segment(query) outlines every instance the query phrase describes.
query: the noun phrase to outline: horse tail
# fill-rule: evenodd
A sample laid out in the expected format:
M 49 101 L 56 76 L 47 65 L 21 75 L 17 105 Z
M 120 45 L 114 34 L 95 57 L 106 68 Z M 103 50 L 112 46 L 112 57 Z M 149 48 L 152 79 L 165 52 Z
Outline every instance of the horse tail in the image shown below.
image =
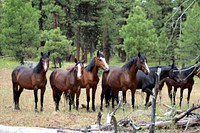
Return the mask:
M 17 82 L 17 78 L 20 70 L 18 67 L 16 68 L 12 71 L 11 77 L 12 79 L 12 83 L 16 83 Z
M 49 80 L 50 78 L 50 84 L 52 87 L 53 84 L 54 78 L 55 80 L 56 70 L 54 70 L 51 74 Z
M 107 80 L 108 72 L 104 71 L 102 77 L 102 91 L 106 92 L 105 93 L 105 96 L 106 104 L 109 104 L 110 99 L 111 101 L 112 95 L 112 90 L 107 84 Z

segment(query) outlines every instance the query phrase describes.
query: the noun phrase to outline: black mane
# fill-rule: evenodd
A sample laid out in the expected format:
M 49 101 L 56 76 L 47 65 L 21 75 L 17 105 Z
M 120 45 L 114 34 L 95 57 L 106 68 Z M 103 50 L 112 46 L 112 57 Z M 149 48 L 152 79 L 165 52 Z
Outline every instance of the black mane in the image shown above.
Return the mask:
M 33 68 L 33 72 L 38 73 L 43 69 L 42 61 L 42 57 L 41 56 L 39 63 Z
M 91 72 L 93 70 L 95 63 L 94 57 L 86 67 L 85 66 L 86 71 Z
M 132 65 L 136 60 L 137 57 L 135 57 L 131 58 L 124 66 L 121 67 L 124 69 L 130 69 Z

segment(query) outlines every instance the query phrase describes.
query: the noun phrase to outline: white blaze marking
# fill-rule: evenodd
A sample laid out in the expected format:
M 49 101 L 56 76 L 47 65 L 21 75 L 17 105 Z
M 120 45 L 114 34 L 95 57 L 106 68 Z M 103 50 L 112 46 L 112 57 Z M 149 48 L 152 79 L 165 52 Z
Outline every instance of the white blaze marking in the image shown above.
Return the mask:
M 150 71 L 148 66 L 145 60 L 145 66 L 147 70 L 148 73 L 150 73 Z
M 44 64 L 44 69 L 46 72 L 48 67 L 46 61 Z
M 79 64 L 76 66 L 78 67 L 77 76 L 78 79 L 81 79 L 81 65 Z
M 104 62 L 106 70 L 107 69 L 109 69 L 109 67 L 105 59 L 105 58 L 100 57 L 100 59 Z

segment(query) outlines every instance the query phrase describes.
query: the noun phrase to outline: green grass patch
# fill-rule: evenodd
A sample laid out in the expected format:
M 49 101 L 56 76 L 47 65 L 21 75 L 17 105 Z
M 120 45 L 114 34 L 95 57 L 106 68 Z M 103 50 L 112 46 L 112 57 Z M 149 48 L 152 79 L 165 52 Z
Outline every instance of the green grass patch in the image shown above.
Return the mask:
M 20 62 L 18 62 L 15 60 L 11 58 L 0 58 L 0 69 L 5 68 L 12 69 L 21 64 L 18 63 Z

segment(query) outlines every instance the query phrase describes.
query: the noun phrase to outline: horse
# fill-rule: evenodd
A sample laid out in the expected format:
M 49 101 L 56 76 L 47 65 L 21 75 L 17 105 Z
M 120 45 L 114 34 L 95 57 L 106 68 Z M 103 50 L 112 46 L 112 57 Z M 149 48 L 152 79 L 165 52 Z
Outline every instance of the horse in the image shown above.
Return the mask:
M 179 70 L 174 70 L 179 77 L 180 78 L 180 82 L 177 82 L 167 77 L 161 82 L 165 82 L 167 86 L 168 90 L 168 94 L 170 98 L 172 106 L 173 105 L 175 105 L 175 100 L 177 89 L 180 88 L 180 99 L 179 106 L 181 107 L 183 97 L 183 93 L 184 89 L 186 89 L 187 87 L 188 91 L 187 101 L 188 107 L 189 105 L 190 96 L 194 83 L 194 77 L 198 70 L 197 64 L 187 67 L 185 67 Z M 172 87 L 174 87 L 173 95 L 172 93 Z M 160 90 L 162 89 L 161 87 Z M 173 100 L 172 98 L 173 96 Z
M 123 93 L 127 91 L 126 90 L 130 89 L 132 94 L 132 108 L 134 108 L 134 96 L 137 84 L 137 81 L 136 74 L 139 69 L 143 71 L 145 74 L 149 74 L 150 72 L 150 71 L 147 65 L 147 60 L 144 54 L 142 54 L 138 53 L 138 56 L 132 57 L 125 65 L 121 67 L 115 66 L 110 66 L 110 70 L 108 72 L 104 72 L 103 74 L 102 81 L 102 85 L 101 102 L 100 109 L 102 112 L 103 108 L 103 101 L 105 94 L 108 89 L 112 89 L 113 94 L 112 95 L 112 108 L 114 108 L 114 98 L 118 92 L 119 91 L 123 91 Z M 124 102 L 125 101 L 125 97 L 123 97 Z
M 72 99 L 74 99 L 76 93 L 76 110 L 78 110 L 79 103 L 80 89 L 81 80 L 83 73 L 84 61 L 78 61 L 75 57 L 75 63 L 76 63 L 72 69 L 67 71 L 61 68 L 58 68 L 53 71 L 50 76 L 50 84 L 52 89 L 54 102 L 55 102 L 55 111 L 58 111 L 59 109 L 59 102 L 62 94 L 63 92 L 65 94 L 66 102 L 69 95 L 69 111 L 71 111 L 71 106 L 73 103 Z
M 20 110 L 19 103 L 19 98 L 24 88 L 25 89 L 32 90 L 34 91 L 35 105 L 35 111 L 38 112 L 37 106 L 38 98 L 38 89 L 42 90 L 41 91 L 41 106 L 40 111 L 43 111 L 43 99 L 46 88 L 47 79 L 46 77 L 46 73 L 48 69 L 49 65 L 49 60 L 50 52 L 46 53 L 41 52 L 41 57 L 38 64 L 33 68 L 28 68 L 24 66 L 19 66 L 14 69 L 11 74 L 13 87 L 13 97 L 15 105 L 15 109 L 18 110 Z
M 99 68 L 103 69 L 105 71 L 109 71 L 109 67 L 107 63 L 103 54 L 101 54 L 98 50 L 96 57 L 93 58 L 90 62 L 83 70 L 83 74 L 81 82 L 81 88 L 86 88 L 87 103 L 87 107 L 86 108 L 89 113 L 90 92 L 90 88 L 92 88 L 92 110 L 95 111 L 95 95 L 97 87 L 98 81 L 99 83 L 99 79 L 98 72 Z
M 170 77 L 170 78 L 175 80 L 177 81 L 179 80 L 177 76 L 173 73 L 174 68 L 176 68 L 176 67 L 173 63 L 172 65 L 162 66 L 157 66 L 149 67 L 150 71 L 150 74 L 148 75 L 145 74 L 140 70 L 139 69 L 136 75 L 137 79 L 137 85 L 136 89 L 142 89 L 142 92 L 146 92 L 146 100 L 145 105 L 146 107 L 152 105 L 149 103 L 149 99 L 150 95 L 153 95 L 153 93 L 152 91 L 155 86 L 156 82 L 156 78 L 157 76 L 156 72 L 158 68 L 161 68 L 160 80 L 165 79 L 163 78 Z M 105 95 L 106 97 L 106 103 L 108 107 L 109 105 L 109 103 L 111 96 L 108 96 L 113 93 L 108 91 L 107 91 Z M 126 99 L 126 92 L 124 92 L 124 99 Z M 123 102 L 126 103 L 126 100 Z

